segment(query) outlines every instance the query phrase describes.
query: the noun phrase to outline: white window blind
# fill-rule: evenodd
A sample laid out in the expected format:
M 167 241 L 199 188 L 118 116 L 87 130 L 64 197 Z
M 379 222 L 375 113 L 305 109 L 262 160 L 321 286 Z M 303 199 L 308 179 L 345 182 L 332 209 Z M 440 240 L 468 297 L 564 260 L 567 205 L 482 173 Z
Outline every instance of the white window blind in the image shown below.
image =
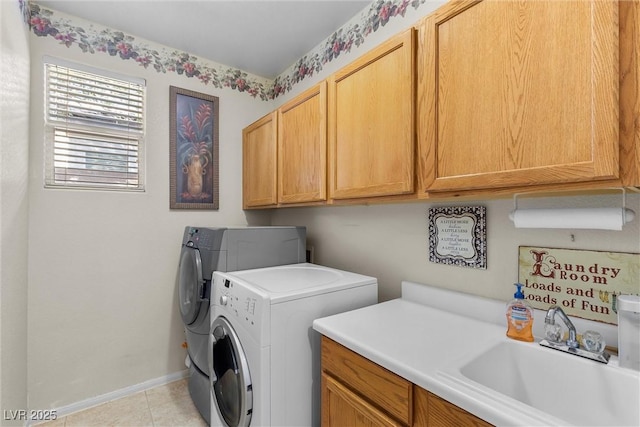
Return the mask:
M 145 96 L 145 81 L 91 71 L 79 66 L 75 67 L 53 62 L 45 62 L 46 106 L 45 110 L 47 131 L 46 138 L 47 155 L 45 185 L 52 187 L 93 188 L 131 190 L 144 190 L 143 151 Z

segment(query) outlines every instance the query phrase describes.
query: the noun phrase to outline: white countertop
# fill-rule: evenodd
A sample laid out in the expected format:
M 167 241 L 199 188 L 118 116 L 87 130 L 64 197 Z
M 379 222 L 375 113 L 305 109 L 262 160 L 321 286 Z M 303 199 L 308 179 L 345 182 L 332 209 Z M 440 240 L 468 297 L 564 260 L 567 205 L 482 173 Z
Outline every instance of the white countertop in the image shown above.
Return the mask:
M 314 321 L 314 329 L 326 336 L 399 375 L 424 388 L 432 389 L 434 372 L 446 367 L 453 358 L 468 355 L 468 348 L 482 349 L 492 347 L 497 342 L 487 337 L 496 337 L 500 332 L 498 326 L 471 320 L 467 318 L 401 299 L 398 299 Z
M 467 357 L 470 349 L 481 351 L 490 348 L 499 342 L 504 333 L 503 328 L 493 324 L 478 321 L 402 299 L 397 299 L 353 311 L 316 320 L 313 325 L 315 330 L 398 375 L 495 425 L 509 425 L 512 418 L 500 414 L 496 417 L 484 410 L 481 401 L 471 402 L 465 395 L 461 396 L 437 373 L 457 359 Z M 522 425 L 534 425 L 530 422 Z
M 564 422 L 546 414 L 524 414 L 519 405 L 507 404 L 501 405 L 499 400 L 458 385 L 443 373 L 448 367 L 458 365 L 473 355 L 481 353 L 504 341 L 511 341 L 506 335 L 505 307 L 503 302 L 485 299 L 403 281 L 403 298 L 316 320 L 313 324 L 315 330 L 419 386 L 439 396 L 494 425 L 558 425 Z M 416 302 L 407 298 L 414 290 L 423 291 L 417 286 L 423 286 L 436 294 L 424 296 L 422 302 Z M 424 304 L 425 298 L 432 304 L 442 307 L 447 311 Z M 536 346 L 538 342 L 521 344 Z

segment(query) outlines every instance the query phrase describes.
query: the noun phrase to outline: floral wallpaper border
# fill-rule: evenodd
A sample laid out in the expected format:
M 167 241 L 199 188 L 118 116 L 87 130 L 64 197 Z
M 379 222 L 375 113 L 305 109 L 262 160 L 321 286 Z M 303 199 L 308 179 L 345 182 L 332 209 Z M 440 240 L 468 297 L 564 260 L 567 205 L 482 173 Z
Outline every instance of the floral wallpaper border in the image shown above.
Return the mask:
M 249 74 L 244 71 L 201 59 L 186 52 L 158 46 L 151 46 L 143 41 L 122 32 L 104 27 L 100 29 L 91 23 L 87 28 L 77 25 L 70 19 L 28 0 L 18 0 L 24 21 L 34 35 L 41 37 L 50 37 L 69 48 L 76 46 L 84 53 L 91 54 L 102 53 L 125 60 L 132 60 L 147 69 L 152 68 L 159 73 L 174 73 L 190 78 L 195 78 L 205 85 L 211 85 L 216 88 L 229 88 L 263 100 L 272 100 L 290 91 L 297 84 L 323 69 L 325 64 L 361 45 L 367 36 L 375 32 L 393 18 L 404 17 L 409 6 L 416 10 L 429 0 L 374 0 L 371 5 L 358 16 L 347 23 L 274 80 L 267 79 Z

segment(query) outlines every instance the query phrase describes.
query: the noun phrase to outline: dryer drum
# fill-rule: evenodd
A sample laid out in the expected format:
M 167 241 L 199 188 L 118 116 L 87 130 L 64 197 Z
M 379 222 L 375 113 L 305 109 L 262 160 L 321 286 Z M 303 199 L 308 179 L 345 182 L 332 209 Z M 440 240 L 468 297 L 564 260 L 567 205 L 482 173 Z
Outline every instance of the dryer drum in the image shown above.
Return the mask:
M 180 310 L 183 321 L 186 325 L 190 325 L 194 323 L 198 317 L 200 310 L 200 306 L 203 300 L 205 287 L 202 270 L 202 263 L 199 251 L 196 249 L 192 249 L 187 247 L 182 250 L 179 267 L 179 286 Z

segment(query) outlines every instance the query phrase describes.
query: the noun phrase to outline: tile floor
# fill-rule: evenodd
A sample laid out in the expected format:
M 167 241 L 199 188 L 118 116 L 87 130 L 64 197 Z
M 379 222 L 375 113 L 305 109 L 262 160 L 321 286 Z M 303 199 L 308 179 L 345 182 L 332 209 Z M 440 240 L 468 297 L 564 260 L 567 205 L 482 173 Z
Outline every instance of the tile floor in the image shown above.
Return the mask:
M 141 392 L 91 408 L 62 417 L 54 421 L 38 424 L 37 427 L 72 427 L 76 426 L 91 427 L 100 427 L 113 426 L 122 427 L 129 426 L 133 427 L 182 426 L 207 427 L 206 423 L 202 418 L 190 398 L 186 379 L 184 379 Z

